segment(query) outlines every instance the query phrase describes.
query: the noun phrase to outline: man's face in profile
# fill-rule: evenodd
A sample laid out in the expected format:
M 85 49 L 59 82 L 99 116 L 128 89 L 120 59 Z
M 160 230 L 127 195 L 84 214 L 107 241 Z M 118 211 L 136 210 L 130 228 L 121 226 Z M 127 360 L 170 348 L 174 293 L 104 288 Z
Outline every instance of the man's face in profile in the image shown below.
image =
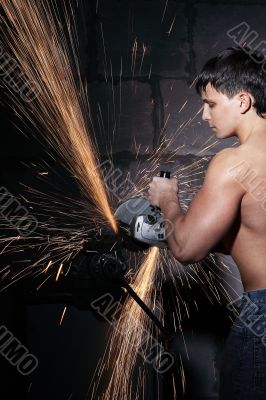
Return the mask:
M 237 124 L 239 120 L 239 101 L 237 96 L 231 97 L 233 98 L 228 98 L 227 95 L 220 92 L 213 88 L 209 82 L 206 87 L 206 90 L 202 92 L 202 99 L 204 104 L 203 109 L 202 119 L 207 122 L 216 134 L 217 138 L 222 139 L 233 136 L 237 128 Z

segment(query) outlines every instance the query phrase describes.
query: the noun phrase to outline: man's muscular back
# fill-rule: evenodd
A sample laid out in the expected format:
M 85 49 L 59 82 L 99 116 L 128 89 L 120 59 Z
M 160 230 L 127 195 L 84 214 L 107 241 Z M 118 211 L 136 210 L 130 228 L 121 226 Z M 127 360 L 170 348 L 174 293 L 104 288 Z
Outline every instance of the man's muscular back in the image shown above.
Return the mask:
M 239 213 L 232 228 L 223 241 L 224 245 L 235 261 L 239 268 L 243 285 L 246 290 L 253 290 L 266 287 L 266 131 L 264 136 L 260 135 L 259 139 L 248 141 L 234 150 L 235 160 L 230 172 L 235 180 L 235 185 L 240 185 L 244 188 L 245 193 L 241 201 Z

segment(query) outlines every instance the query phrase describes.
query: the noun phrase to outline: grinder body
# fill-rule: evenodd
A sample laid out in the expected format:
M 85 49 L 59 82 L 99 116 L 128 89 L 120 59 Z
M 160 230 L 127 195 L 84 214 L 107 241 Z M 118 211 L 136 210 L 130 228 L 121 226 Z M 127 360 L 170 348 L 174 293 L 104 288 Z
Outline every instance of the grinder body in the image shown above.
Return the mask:
M 164 218 L 160 208 L 152 205 L 149 202 L 145 197 L 134 197 L 120 204 L 115 213 L 115 216 L 121 227 L 130 237 L 140 243 L 144 243 L 150 246 L 154 246 L 162 248 L 166 248 L 167 246 Z M 170 178 L 170 172 L 165 171 L 161 171 L 159 176 L 165 178 Z

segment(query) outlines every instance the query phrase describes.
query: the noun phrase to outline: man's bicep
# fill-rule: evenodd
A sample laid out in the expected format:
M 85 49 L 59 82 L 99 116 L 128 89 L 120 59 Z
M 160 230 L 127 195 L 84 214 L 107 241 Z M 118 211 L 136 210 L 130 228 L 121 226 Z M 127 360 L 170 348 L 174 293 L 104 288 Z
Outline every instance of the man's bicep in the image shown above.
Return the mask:
M 184 219 L 183 225 L 185 240 L 184 258 L 195 260 L 199 260 L 205 257 L 224 237 L 234 222 L 236 218 L 244 192 L 241 186 L 227 173 L 226 164 L 218 161 L 208 170 L 203 186 L 194 198 Z

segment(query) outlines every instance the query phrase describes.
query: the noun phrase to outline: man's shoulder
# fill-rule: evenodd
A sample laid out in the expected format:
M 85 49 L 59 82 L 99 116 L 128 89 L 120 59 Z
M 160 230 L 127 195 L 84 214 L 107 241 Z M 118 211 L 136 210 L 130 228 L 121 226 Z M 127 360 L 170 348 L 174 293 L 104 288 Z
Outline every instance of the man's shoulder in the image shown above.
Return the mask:
M 215 156 L 211 159 L 216 163 L 220 162 L 223 163 L 229 163 L 236 160 L 241 157 L 241 151 L 240 147 L 235 147 L 237 148 L 226 148 L 222 150 L 215 154 Z
M 243 157 L 241 149 L 237 148 L 227 148 L 222 150 L 213 157 L 209 165 L 206 175 L 206 177 L 209 181 L 217 184 L 219 182 L 222 184 L 229 185 L 229 187 L 235 186 L 239 165 L 242 169 Z
M 240 162 L 241 158 L 241 151 L 239 151 L 239 148 L 225 148 L 217 153 L 212 159 L 209 165 L 207 173 L 208 172 L 217 172 L 220 174 L 218 175 L 223 175 L 231 168 L 235 165 Z

